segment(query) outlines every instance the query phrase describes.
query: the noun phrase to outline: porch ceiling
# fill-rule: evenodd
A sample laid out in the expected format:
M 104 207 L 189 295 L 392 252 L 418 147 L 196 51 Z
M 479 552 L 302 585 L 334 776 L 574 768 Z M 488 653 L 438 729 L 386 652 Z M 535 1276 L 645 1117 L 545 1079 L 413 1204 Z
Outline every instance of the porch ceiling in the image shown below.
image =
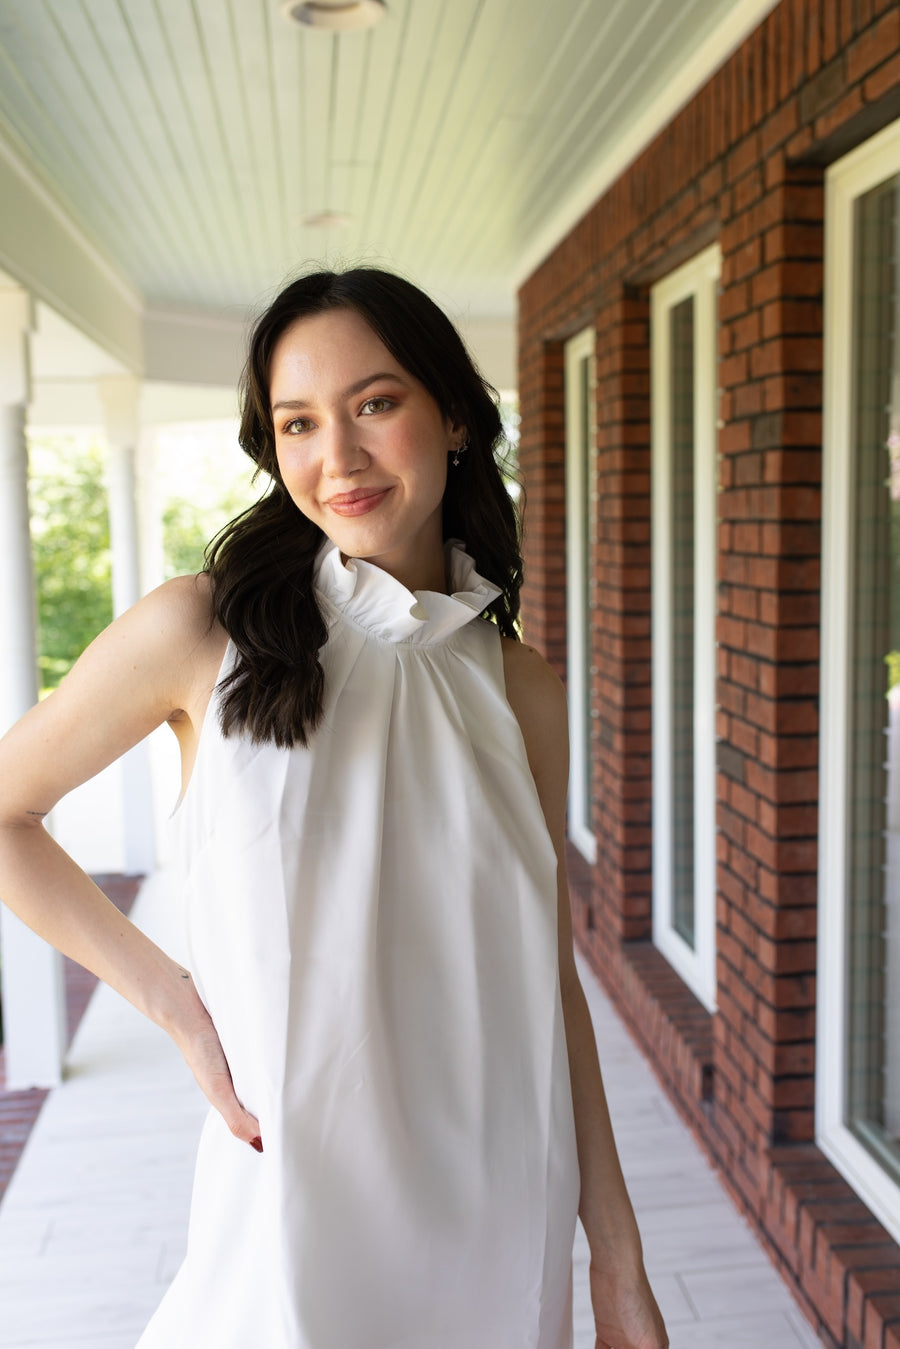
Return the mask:
M 762 0 L 428 0 L 390 0 L 387 19 L 372 31 L 332 35 L 289 25 L 280 17 L 277 0 L 4 0 L 0 17 L 0 136 L 55 200 L 68 219 L 148 305 L 243 314 L 309 258 L 380 261 L 408 272 L 458 313 L 511 315 L 517 276 L 587 204 L 590 187 L 653 113 L 705 53 L 706 74 L 772 6 Z M 302 217 L 326 210 L 347 213 L 352 223 L 342 228 L 311 228 Z

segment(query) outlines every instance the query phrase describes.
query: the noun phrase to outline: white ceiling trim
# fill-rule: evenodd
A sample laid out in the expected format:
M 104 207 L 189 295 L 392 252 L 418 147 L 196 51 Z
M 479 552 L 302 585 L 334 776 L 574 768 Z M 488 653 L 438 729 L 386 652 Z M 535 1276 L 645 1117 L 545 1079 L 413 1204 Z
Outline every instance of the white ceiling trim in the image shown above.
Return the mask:
M 0 263 L 17 283 L 61 318 L 121 368 L 135 370 L 141 367 L 140 323 L 142 308 L 140 296 L 83 233 L 0 131 L 0 201 L 4 202 L 0 222 Z
M 248 324 L 243 320 L 219 315 L 179 311 L 174 309 L 157 307 L 144 312 L 142 328 L 144 359 L 144 378 L 150 381 L 221 386 L 232 389 L 236 387 L 245 358 Z
M 698 48 L 665 89 L 618 143 L 613 153 L 602 156 L 523 252 L 513 273 L 514 287 L 519 288 L 640 154 L 702 87 L 748 36 L 778 4 L 780 0 L 737 0 L 729 14 Z
M 0 125 L 0 154 L 14 173 L 23 183 L 29 192 L 54 219 L 76 246 L 90 261 L 93 267 L 102 274 L 131 308 L 136 312 L 142 311 L 142 298 L 139 293 L 121 274 L 80 228 L 11 144 L 8 138 L 8 128 Z
M 31 338 L 32 377 L 36 381 L 66 379 L 94 380 L 101 377 L 126 375 L 130 373 L 129 367 L 88 336 L 77 326 L 61 316 L 56 308 L 40 299 L 35 304 L 36 325 Z

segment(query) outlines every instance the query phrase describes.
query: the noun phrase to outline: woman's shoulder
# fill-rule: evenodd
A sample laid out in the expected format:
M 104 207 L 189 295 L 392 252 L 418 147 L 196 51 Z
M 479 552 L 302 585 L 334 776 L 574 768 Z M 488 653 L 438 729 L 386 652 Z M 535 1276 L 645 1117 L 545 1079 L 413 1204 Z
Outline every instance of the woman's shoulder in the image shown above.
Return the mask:
M 180 576 L 167 581 L 144 596 L 95 639 L 76 664 L 66 683 L 94 679 L 100 670 L 138 673 L 171 698 L 187 699 L 194 690 L 213 684 L 227 644 L 227 635 L 214 618 L 209 577 L 202 575 Z
M 194 575 L 180 575 L 166 581 L 142 597 L 128 613 L 136 626 L 156 628 L 160 636 L 180 646 L 202 640 L 210 631 L 218 626 L 215 620 L 210 579 L 206 572 Z
M 210 576 L 205 573 L 178 575 L 166 581 L 148 593 L 140 603 L 157 609 L 161 615 L 166 615 L 173 621 L 180 621 L 198 625 L 204 623 L 208 626 L 212 615 L 212 594 Z
M 156 628 L 156 640 L 163 643 L 175 660 L 192 669 L 205 687 L 211 676 L 214 683 L 228 640 L 227 634 L 215 617 L 210 577 L 205 572 L 194 575 L 181 575 L 166 581 L 141 600 L 133 612 L 145 629 Z
M 532 647 L 505 637 L 502 642 L 507 699 L 520 727 L 528 760 L 550 830 L 563 828 L 568 770 L 568 719 L 565 689 L 562 682 L 545 659 Z
M 565 725 L 567 715 L 565 690 L 561 680 L 546 660 L 535 648 L 514 639 L 503 637 L 501 643 L 507 698 L 520 724 L 527 742 L 531 733 L 543 728 L 559 729 L 560 724 Z
M 501 637 L 504 670 L 508 692 L 511 686 L 524 696 L 534 695 L 558 699 L 566 697 L 561 680 L 544 657 L 533 647 L 524 642 L 508 637 Z

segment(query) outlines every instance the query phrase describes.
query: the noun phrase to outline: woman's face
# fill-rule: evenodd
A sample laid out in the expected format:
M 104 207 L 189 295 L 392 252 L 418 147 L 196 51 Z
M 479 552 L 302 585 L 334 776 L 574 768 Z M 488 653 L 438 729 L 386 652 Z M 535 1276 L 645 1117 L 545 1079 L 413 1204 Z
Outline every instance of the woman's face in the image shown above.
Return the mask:
M 271 361 L 269 389 L 278 465 L 286 488 L 300 512 L 319 525 L 345 556 L 364 558 L 384 568 L 411 589 L 443 588 L 441 507 L 450 455 L 465 439 L 465 430 L 446 420 L 428 391 L 396 361 L 370 327 L 355 311 L 341 309 L 298 320 L 278 339 Z

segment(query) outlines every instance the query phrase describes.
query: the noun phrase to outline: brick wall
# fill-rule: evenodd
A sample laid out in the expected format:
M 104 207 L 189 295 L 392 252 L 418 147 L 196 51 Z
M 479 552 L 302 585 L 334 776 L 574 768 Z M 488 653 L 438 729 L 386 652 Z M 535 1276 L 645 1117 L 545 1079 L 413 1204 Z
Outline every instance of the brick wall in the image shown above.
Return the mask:
M 784 0 L 559 245 L 520 290 L 521 460 L 527 485 L 525 633 L 565 675 L 563 344 L 590 324 L 597 333 L 597 442 L 591 477 L 596 496 L 591 575 L 594 614 L 592 763 L 597 865 L 572 857 L 573 906 L 579 939 L 721 1173 L 824 1332 L 840 1345 L 900 1346 L 900 1252 L 814 1146 L 815 984 L 824 172 L 828 164 L 900 115 L 900 6 L 875 0 Z M 651 864 L 649 291 L 652 284 L 716 239 L 722 250 L 718 380 L 720 388 L 718 600 L 717 1014 L 710 1016 L 650 945 Z
M 522 620 L 533 640 L 557 667 L 565 661 L 565 568 L 564 381 L 562 345 L 542 341 L 529 356 L 523 355 L 520 373 L 522 384 L 520 399 L 521 430 L 520 443 L 520 462 L 527 485 L 527 509 L 530 525 L 529 580 L 523 596 Z M 556 600 L 562 595 L 562 608 Z

